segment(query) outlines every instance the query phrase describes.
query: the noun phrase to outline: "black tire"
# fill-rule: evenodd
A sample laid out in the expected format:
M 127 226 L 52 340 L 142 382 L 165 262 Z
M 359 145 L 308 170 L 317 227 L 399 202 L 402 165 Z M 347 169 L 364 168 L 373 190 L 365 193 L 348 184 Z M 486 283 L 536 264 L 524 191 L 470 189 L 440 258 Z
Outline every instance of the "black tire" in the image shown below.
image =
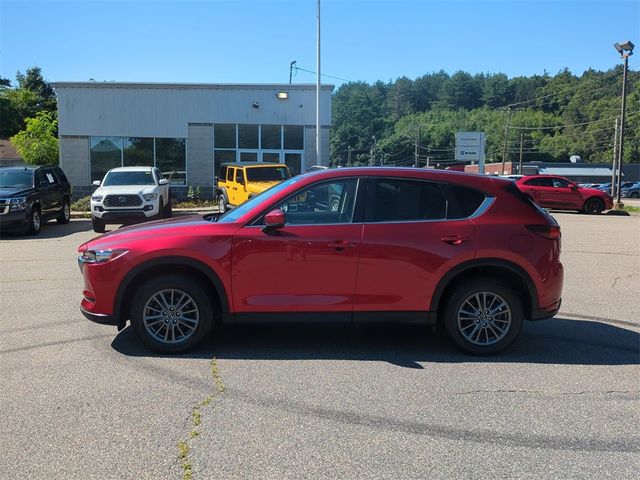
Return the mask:
M 210 332 L 214 326 L 212 305 L 210 299 L 210 294 L 196 281 L 188 277 L 173 275 L 165 275 L 149 280 L 142 284 L 135 294 L 131 309 L 131 320 L 134 331 L 145 345 L 156 352 L 165 353 L 179 353 L 194 347 L 204 339 Z M 157 300 L 161 294 L 166 295 L 165 300 L 176 305 L 183 303 L 183 308 L 187 308 L 181 319 L 179 312 L 171 313 L 168 308 L 164 313 L 153 307 L 161 307 Z M 178 329 L 185 338 L 181 340 L 176 339 Z M 169 341 L 159 340 L 165 334 L 169 336 Z M 152 318 L 145 325 L 145 313 Z M 184 293 L 188 297 L 185 304 L 184 297 L 177 296 Z M 196 326 L 192 331 L 188 331 L 188 325 Z M 197 314 L 197 323 L 190 323 Z M 170 297 L 170 292 L 174 292 L 174 296 Z M 181 324 L 185 331 L 180 330 Z M 153 317 L 162 317 L 166 317 L 158 319 Z M 185 316 L 191 315 L 192 319 Z M 195 314 L 193 309 L 195 304 Z M 189 332 L 188 337 L 185 332 Z
M 36 235 L 40 232 L 42 224 L 42 218 L 40 208 L 36 206 L 32 208 L 32 210 L 29 219 L 29 223 L 27 227 L 27 234 L 32 235 Z
M 104 233 L 105 231 L 105 224 L 101 219 L 94 217 L 92 217 L 92 225 L 94 232 L 99 233 Z
M 221 214 L 226 212 L 227 200 L 224 194 L 225 193 L 220 193 L 217 200 L 218 206 L 218 210 Z
M 586 213 L 596 215 L 601 214 L 604 209 L 604 202 L 599 198 L 594 197 L 587 200 L 584 205 L 583 211 Z
M 633 192 L 629 195 L 630 197 L 631 198 L 640 198 L 640 193 L 638 192 Z
M 163 213 L 164 218 L 171 218 L 172 216 L 172 204 L 171 197 L 169 197 L 169 199 L 167 202 L 167 203 L 164 208 Z
M 65 199 L 61 210 L 59 215 L 56 219 L 59 224 L 65 224 L 69 223 L 71 216 L 70 207 L 70 203 L 68 199 Z
M 476 277 L 465 281 L 457 286 L 447 302 L 444 315 L 444 322 L 446 330 L 449 336 L 458 347 L 467 353 L 474 355 L 492 355 L 504 350 L 510 346 L 519 336 L 523 322 L 523 308 L 518 295 L 510 288 L 494 278 Z M 475 294 L 482 301 L 489 302 L 493 299 L 504 303 L 505 307 L 490 315 L 485 313 L 477 316 L 478 308 L 472 306 L 477 304 Z M 486 308 L 494 309 L 503 305 L 494 303 Z M 471 307 L 477 309 L 467 315 Z M 484 310 L 491 313 L 493 310 Z M 485 339 L 481 338 L 485 333 Z M 497 332 L 501 333 L 500 337 Z

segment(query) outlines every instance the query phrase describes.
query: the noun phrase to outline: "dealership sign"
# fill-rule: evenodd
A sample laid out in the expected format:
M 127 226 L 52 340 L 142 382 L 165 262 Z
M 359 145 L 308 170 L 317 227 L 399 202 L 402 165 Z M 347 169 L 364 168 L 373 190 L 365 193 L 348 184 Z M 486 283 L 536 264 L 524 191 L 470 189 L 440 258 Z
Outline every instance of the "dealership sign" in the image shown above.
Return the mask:
M 455 136 L 456 143 L 455 152 L 455 160 L 460 161 L 478 162 L 480 168 L 479 170 L 482 175 L 484 173 L 485 149 L 486 136 L 484 132 L 457 132 Z

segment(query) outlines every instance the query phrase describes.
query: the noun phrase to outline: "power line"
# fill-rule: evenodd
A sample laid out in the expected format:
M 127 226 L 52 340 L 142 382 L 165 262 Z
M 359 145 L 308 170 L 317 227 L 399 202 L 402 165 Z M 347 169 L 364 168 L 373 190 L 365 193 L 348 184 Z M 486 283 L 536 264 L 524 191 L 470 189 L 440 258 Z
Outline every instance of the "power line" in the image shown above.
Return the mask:
M 545 130 L 565 128 L 569 127 L 578 126 L 588 125 L 608 121 L 612 121 L 617 117 L 613 116 L 615 117 L 611 117 L 592 121 L 572 124 L 557 125 L 553 126 L 535 127 L 524 127 L 510 126 L 509 128 L 513 130 Z M 640 112 L 640 111 L 629 112 L 627 115 L 635 114 Z
M 321 76 L 329 78 L 331 78 L 346 82 L 353 82 L 352 80 L 346 79 L 340 77 L 324 74 L 321 73 Z M 317 72 L 306 69 L 303 68 L 296 65 L 295 64 L 293 68 L 297 71 L 296 72 L 299 70 L 304 72 L 313 74 L 317 74 Z

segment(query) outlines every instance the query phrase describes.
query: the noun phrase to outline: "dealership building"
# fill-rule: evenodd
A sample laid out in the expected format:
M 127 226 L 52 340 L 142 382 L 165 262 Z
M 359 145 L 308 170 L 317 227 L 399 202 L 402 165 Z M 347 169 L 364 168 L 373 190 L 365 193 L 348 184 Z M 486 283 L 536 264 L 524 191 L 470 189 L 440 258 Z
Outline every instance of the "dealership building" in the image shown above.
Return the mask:
M 333 85 L 322 85 L 320 93 L 321 159 L 316 159 L 316 88 L 314 84 L 187 84 L 165 83 L 77 82 L 55 82 L 53 86 L 57 93 L 60 149 L 60 165 L 70 180 L 75 198 L 90 194 L 92 181 L 101 179 L 108 170 L 114 167 L 140 165 L 157 166 L 170 181 L 177 196 L 184 196 L 189 186 L 199 187 L 204 198 L 212 196 L 214 179 L 220 163 L 239 161 L 286 163 L 294 174 L 306 171 L 312 165 L 329 165 L 329 128 L 331 124 L 331 97 Z

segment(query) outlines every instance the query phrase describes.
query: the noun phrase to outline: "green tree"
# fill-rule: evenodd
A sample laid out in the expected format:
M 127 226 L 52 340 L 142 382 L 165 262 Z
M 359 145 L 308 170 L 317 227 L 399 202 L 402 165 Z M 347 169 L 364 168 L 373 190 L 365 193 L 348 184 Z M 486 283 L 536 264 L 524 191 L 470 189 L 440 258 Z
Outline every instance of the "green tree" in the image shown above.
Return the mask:
M 24 128 L 25 124 L 25 119 L 29 117 L 34 117 L 39 110 L 40 100 L 38 96 L 32 91 L 24 89 L 1 88 L 0 91 L 0 137 L 9 137 L 15 134 Z
M 40 67 L 35 66 L 26 70 L 25 75 L 18 71 L 16 75 L 16 79 L 18 83 L 18 88 L 28 90 L 36 94 L 40 100 L 39 108 L 42 110 L 52 111 L 56 110 L 56 103 L 55 94 L 51 84 L 44 79 Z
M 52 113 L 43 111 L 37 113 L 35 117 L 26 119 L 26 129 L 11 137 L 10 141 L 27 164 L 42 165 L 56 165 L 58 162 L 58 140 L 55 134 L 57 130 L 57 121 Z

